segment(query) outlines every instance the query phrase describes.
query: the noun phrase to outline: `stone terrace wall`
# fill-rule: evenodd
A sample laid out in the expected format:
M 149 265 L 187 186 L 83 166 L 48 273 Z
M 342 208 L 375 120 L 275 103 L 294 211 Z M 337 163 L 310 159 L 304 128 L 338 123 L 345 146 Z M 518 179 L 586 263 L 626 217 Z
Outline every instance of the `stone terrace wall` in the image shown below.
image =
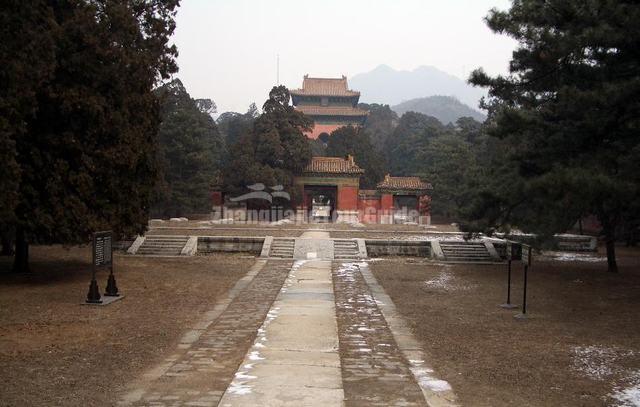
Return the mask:
M 365 242 L 367 249 L 367 255 L 370 257 L 397 256 L 424 257 L 431 257 L 432 255 L 431 243 L 427 241 L 410 241 L 388 240 L 373 240 L 367 239 Z

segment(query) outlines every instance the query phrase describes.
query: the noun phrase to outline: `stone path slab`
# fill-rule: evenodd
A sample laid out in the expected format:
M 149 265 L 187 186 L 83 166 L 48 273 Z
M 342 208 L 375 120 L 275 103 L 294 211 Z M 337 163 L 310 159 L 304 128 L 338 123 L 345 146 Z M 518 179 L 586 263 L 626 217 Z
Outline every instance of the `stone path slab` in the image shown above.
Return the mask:
M 385 320 L 360 272 L 358 263 L 334 263 L 333 278 L 339 334 L 342 369 L 346 406 L 427 406 L 424 396 L 409 367 L 408 362 L 401 353 Z
M 331 261 L 303 260 L 295 262 L 281 291 L 269 312 L 252 347 L 247 354 L 233 381 L 219 404 L 224 407 L 247 406 L 341 406 L 344 399 L 338 350 L 338 339 L 331 276 Z
M 304 232 L 299 238 L 295 238 L 294 256 L 293 254 L 294 259 L 303 260 L 311 260 L 320 259 L 331 260 L 334 256 L 334 250 L 333 241 L 329 239 L 329 233 L 324 231 L 314 230 Z

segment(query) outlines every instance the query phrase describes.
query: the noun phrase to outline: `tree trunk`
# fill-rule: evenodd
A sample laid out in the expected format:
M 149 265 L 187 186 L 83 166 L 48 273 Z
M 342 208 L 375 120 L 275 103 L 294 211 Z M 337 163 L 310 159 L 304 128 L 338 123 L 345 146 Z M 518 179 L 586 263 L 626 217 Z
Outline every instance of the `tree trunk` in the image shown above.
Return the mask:
M 29 245 L 26 239 L 24 231 L 22 227 L 18 227 L 16 230 L 16 236 L 15 247 L 16 247 L 14 260 L 13 271 L 19 273 L 24 273 L 29 272 L 28 254 L 29 250 Z
M 2 248 L 1 255 L 6 256 L 11 256 L 14 254 L 12 242 L 11 238 L 9 233 L 3 232 L 1 235 Z
M 606 246 L 607 256 L 608 268 L 608 272 L 613 273 L 617 273 L 618 271 L 615 252 L 615 237 L 607 235 L 606 238 Z

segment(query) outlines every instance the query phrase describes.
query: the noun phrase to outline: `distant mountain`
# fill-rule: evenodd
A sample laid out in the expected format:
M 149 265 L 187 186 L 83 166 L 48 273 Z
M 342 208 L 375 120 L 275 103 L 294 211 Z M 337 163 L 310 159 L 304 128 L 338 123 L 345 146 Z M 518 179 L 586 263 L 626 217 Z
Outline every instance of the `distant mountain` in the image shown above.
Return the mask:
M 437 118 L 442 124 L 454 123 L 459 117 L 471 117 L 480 122 L 485 120 L 486 116 L 480 112 L 475 110 L 464 104 L 454 97 L 448 96 L 428 96 L 430 97 L 417 98 L 406 101 L 392 107 L 392 110 L 396 112 L 399 116 L 409 111 L 413 111 Z
M 471 107 L 476 108 L 481 97 L 486 95 L 486 91 L 480 88 L 474 88 L 463 80 L 431 66 L 421 66 L 411 71 L 398 71 L 386 65 L 380 65 L 370 72 L 358 74 L 349 79 L 349 87 L 361 92 L 361 102 L 366 103 L 379 103 L 393 105 L 412 99 L 428 96 L 441 95 L 453 96 Z

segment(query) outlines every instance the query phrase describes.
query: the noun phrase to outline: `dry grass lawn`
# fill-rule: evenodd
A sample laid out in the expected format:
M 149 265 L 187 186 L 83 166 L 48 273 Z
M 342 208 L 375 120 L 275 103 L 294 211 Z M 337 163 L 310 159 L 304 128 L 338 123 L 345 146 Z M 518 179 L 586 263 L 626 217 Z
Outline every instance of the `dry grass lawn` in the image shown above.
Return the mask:
M 115 405 L 118 391 L 140 374 L 160 361 L 176 344 L 184 330 L 197 320 L 201 313 L 212 308 L 218 297 L 226 292 L 254 263 L 254 259 L 235 255 L 200 256 L 189 258 L 151 258 L 116 256 L 116 275 L 119 288 L 125 295 L 125 299 L 104 307 L 79 305 L 86 295 L 89 279 L 90 250 L 86 248 L 65 249 L 57 246 L 31 248 L 33 274 L 29 276 L 12 275 L 7 273 L 10 268 L 10 258 L 0 257 L 0 406 L 90 406 Z M 97 280 L 102 291 L 105 287 L 107 272 L 100 272 Z
M 373 271 L 400 311 L 410 322 L 414 331 L 423 344 L 437 375 L 451 383 L 464 406 L 588 406 L 627 405 L 611 397 L 618 391 L 640 385 L 640 250 L 621 249 L 619 251 L 620 274 L 607 274 L 605 262 L 565 261 L 537 258 L 529 275 L 528 320 L 520 322 L 513 317 L 519 310 L 504 310 L 497 306 L 506 300 L 506 266 L 446 265 L 404 259 L 386 260 L 372 263 Z M 513 301 L 521 305 L 522 281 L 522 266 L 515 262 Z

